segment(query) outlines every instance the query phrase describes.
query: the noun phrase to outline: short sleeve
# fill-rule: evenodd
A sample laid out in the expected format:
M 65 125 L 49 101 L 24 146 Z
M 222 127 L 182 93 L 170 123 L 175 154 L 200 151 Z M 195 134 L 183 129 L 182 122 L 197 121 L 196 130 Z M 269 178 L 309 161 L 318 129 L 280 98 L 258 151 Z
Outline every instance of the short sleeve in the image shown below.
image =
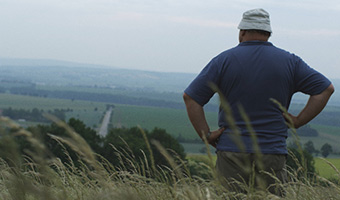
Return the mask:
M 310 95 L 316 95 L 321 93 L 332 83 L 326 77 L 306 64 L 301 58 L 297 57 L 296 67 L 294 76 L 295 88 L 295 92 L 301 92 Z
M 214 94 L 216 92 L 212 89 L 211 84 L 217 85 L 219 84 L 220 76 L 219 69 L 219 65 L 216 61 L 216 59 L 212 59 L 208 64 L 200 73 L 191 83 L 185 90 L 184 92 L 197 102 L 199 105 L 203 106 L 208 103 L 211 98 Z

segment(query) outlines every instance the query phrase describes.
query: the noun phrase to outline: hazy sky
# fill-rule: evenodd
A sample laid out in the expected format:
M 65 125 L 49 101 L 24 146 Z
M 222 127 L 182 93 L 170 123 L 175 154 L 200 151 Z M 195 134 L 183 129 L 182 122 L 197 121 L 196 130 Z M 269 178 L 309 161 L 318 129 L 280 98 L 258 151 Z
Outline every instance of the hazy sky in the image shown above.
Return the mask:
M 237 26 L 244 11 L 255 8 L 264 8 L 270 13 L 273 34 L 270 40 L 276 45 L 300 56 L 314 68 L 331 78 L 340 78 L 340 0 L 286 0 L 282 1 L 270 0 L 202 0 L 0 0 L 0 57 L 53 59 L 94 64 L 100 64 L 122 68 L 175 72 L 187 72 L 198 73 L 209 61 L 213 57 L 219 53 L 238 44 L 238 33 Z

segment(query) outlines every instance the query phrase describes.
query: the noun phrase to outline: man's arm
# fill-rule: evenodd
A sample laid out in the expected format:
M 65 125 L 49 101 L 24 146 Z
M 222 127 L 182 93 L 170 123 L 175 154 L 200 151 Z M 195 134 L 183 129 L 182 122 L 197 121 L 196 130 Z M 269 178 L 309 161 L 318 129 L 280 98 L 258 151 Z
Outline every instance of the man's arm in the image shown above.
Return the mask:
M 331 95 L 333 94 L 334 90 L 334 86 L 331 84 L 328 88 L 321 93 L 317 95 L 311 95 L 306 105 L 300 113 L 296 116 L 293 115 L 289 113 L 288 114 L 292 121 L 295 128 L 298 128 L 306 124 L 319 114 L 323 109 L 326 105 Z
M 207 135 L 210 131 L 209 126 L 206 120 L 204 111 L 203 107 L 194 100 L 188 95 L 184 92 L 183 98 L 185 103 L 188 116 L 194 128 L 199 136 L 203 139 L 203 137 Z M 216 141 L 219 136 L 223 133 L 224 129 L 223 128 L 215 131 L 211 132 L 211 134 L 207 139 L 208 143 L 215 147 L 216 147 Z

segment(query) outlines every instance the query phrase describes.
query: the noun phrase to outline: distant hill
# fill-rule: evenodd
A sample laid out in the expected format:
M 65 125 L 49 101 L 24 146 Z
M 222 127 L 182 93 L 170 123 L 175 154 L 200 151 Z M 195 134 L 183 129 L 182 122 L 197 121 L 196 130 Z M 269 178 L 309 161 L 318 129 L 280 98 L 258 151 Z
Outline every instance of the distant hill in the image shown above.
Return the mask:
M 92 68 L 94 67 L 99 68 L 97 67 L 104 68 L 114 68 L 109 66 L 101 65 L 88 64 L 75 62 L 57 60 L 49 59 L 36 59 L 16 58 L 1 58 L 0 56 L 0 67 L 3 66 L 42 66 L 46 67 L 48 66 L 55 67 L 53 66 L 73 67 L 88 67 Z
M 21 59 L 8 59 L 2 58 L 0 61 L 0 80 L 17 80 L 30 82 L 38 84 L 55 85 L 91 86 L 118 88 L 135 88 L 144 89 L 161 92 L 182 92 L 185 88 L 195 76 L 195 74 L 183 73 L 154 72 L 150 71 L 121 69 L 107 66 L 86 64 L 61 61 L 49 60 Z
M 138 70 L 124 69 L 100 65 L 78 63 L 65 61 L 42 59 L 20 59 L 0 58 L 0 80 L 13 81 L 18 81 L 40 85 L 72 86 L 83 87 L 103 87 L 124 90 L 134 92 L 134 91 L 143 92 L 143 91 L 161 93 L 168 92 L 177 93 L 182 93 L 189 83 L 194 79 L 197 74 L 187 73 L 180 73 L 158 72 Z M 308 96 L 301 94 L 296 94 L 293 98 L 293 103 L 298 104 L 304 104 L 307 100 Z M 330 101 L 330 105 L 340 106 L 340 93 L 335 92 Z M 340 87 L 340 79 L 333 79 L 332 81 L 336 89 Z M 166 96 L 164 99 L 169 100 Z

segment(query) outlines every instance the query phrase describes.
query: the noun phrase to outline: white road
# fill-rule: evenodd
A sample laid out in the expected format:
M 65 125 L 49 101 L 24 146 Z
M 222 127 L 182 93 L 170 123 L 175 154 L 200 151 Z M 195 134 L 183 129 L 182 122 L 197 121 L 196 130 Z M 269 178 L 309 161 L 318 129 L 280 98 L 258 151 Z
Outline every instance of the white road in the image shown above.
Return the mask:
M 101 136 L 105 137 L 107 135 L 108 131 L 108 126 L 110 122 L 111 116 L 113 110 L 111 106 L 106 112 L 100 127 L 98 134 Z

